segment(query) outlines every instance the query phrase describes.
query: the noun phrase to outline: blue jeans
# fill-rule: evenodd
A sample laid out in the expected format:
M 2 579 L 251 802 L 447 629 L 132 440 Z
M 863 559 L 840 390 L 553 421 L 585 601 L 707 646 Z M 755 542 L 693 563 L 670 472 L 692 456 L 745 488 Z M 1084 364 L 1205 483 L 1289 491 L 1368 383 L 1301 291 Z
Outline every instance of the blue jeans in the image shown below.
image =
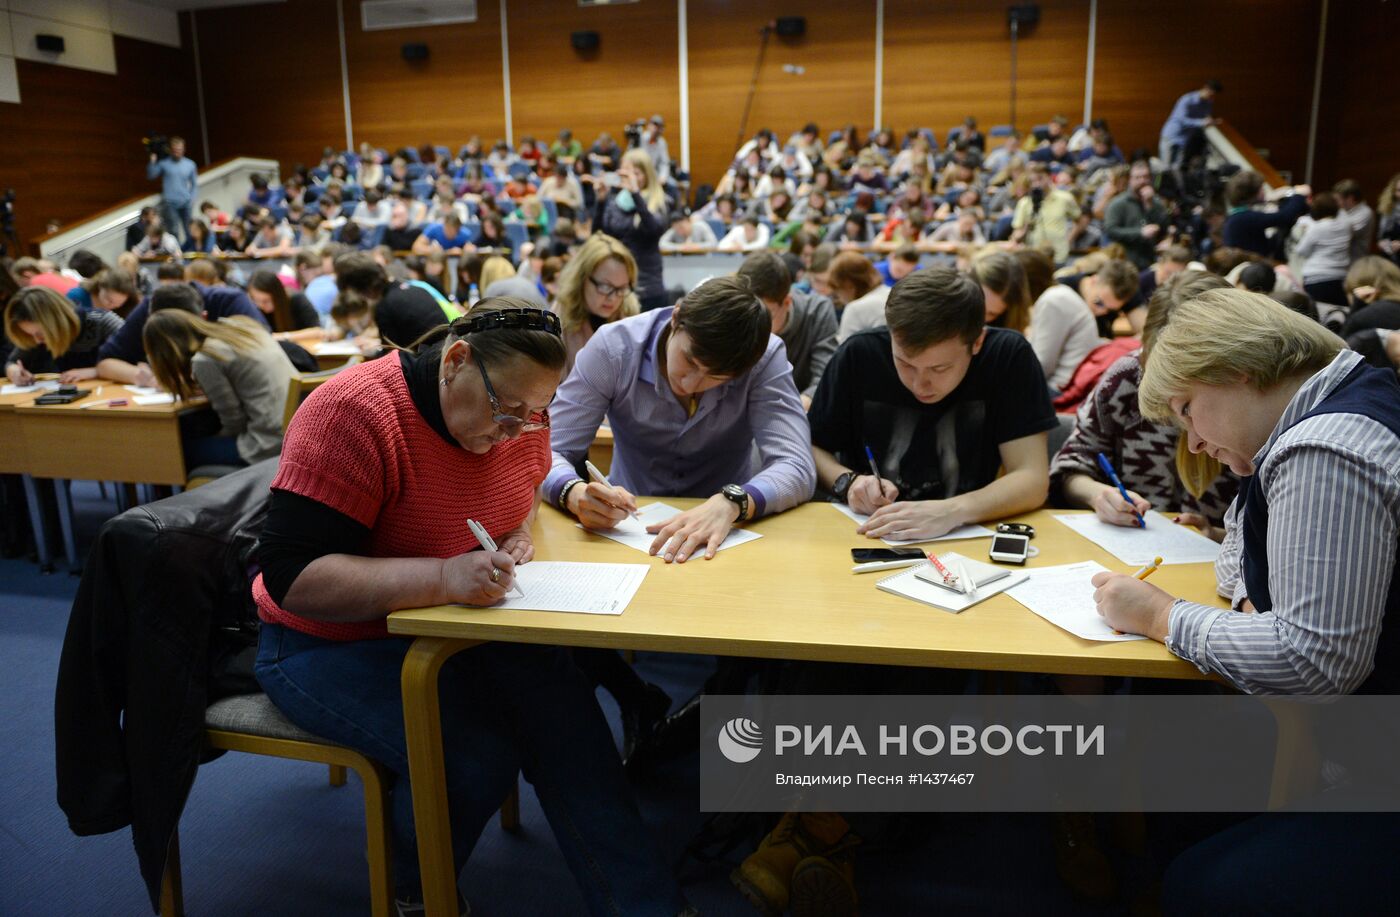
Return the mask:
M 236 437 L 228 436 L 205 436 L 185 440 L 183 446 L 188 471 L 197 467 L 214 465 L 241 466 L 247 465 L 238 453 Z
M 175 203 L 162 199 L 159 206 L 163 226 L 183 244 L 188 236 L 188 226 L 192 218 L 193 201 L 186 201 L 182 203 Z
M 675 915 L 687 905 L 657 843 L 643 823 L 626 781 L 611 735 L 592 691 L 562 649 L 492 642 L 449 658 L 440 675 L 443 746 L 456 869 L 459 874 L 483 829 L 511 789 L 519 771 L 530 781 L 592 915 Z M 386 766 L 397 777 L 392 791 L 396 881 L 401 896 L 420 889 L 400 685 L 401 667 L 411 641 L 403 638 L 341 642 L 325 640 L 264 622 L 254 673 L 277 708 L 303 729 L 357 750 Z

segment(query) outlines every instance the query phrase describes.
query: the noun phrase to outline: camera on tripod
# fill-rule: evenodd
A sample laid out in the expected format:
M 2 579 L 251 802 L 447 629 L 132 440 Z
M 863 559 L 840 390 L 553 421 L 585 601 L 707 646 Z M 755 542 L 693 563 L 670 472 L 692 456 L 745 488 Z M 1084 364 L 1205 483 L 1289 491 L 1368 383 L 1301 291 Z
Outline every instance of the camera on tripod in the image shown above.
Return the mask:
M 642 135 L 646 125 L 646 120 L 640 118 L 625 126 L 623 130 L 627 143 L 627 149 L 637 148 L 642 146 Z
M 148 155 L 154 155 L 158 159 L 168 158 L 171 154 L 169 137 L 164 134 L 155 133 L 143 138 L 143 143 Z

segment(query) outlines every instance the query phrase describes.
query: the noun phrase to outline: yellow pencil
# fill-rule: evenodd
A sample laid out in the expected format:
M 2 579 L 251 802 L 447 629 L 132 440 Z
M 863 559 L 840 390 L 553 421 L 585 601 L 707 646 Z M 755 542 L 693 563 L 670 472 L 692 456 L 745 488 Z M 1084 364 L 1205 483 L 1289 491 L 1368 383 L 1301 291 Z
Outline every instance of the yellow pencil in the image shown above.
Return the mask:
M 1152 573 L 1156 571 L 1163 561 L 1163 557 L 1157 556 L 1151 563 L 1143 567 L 1133 574 L 1134 578 L 1141 580 L 1146 580 Z

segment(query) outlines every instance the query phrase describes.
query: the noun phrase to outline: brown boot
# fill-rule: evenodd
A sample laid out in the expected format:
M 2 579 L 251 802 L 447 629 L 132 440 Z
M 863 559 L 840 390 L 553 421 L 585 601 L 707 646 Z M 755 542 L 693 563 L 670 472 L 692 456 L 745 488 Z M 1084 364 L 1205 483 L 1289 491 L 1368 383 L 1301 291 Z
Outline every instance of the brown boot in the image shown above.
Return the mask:
M 790 906 L 792 917 L 858 917 L 858 902 L 853 883 L 853 865 L 848 852 L 843 844 L 827 856 L 811 856 L 799 862 L 794 871 L 790 891 Z
M 766 917 L 780 917 L 788 908 L 794 872 L 798 864 L 810 857 L 819 856 L 838 847 L 849 832 L 848 825 L 838 813 L 785 813 L 775 827 L 731 875 L 731 881 L 751 904 Z

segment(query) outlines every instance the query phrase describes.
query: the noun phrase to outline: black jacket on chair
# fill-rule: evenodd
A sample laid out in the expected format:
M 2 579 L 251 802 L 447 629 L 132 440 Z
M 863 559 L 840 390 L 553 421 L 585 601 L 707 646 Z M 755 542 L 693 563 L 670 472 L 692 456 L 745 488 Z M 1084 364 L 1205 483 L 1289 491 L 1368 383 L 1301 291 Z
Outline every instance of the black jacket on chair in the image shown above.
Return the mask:
M 104 524 L 87 560 L 62 648 L 55 702 L 58 801 L 76 835 L 108 833 L 129 826 L 153 908 L 158 909 L 159 890 L 168 847 L 204 753 L 202 742 L 205 707 L 222 696 L 260 691 L 251 673 L 257 639 L 257 618 L 250 592 L 253 549 L 264 522 L 278 459 L 270 459 L 191 491 L 125 512 Z

